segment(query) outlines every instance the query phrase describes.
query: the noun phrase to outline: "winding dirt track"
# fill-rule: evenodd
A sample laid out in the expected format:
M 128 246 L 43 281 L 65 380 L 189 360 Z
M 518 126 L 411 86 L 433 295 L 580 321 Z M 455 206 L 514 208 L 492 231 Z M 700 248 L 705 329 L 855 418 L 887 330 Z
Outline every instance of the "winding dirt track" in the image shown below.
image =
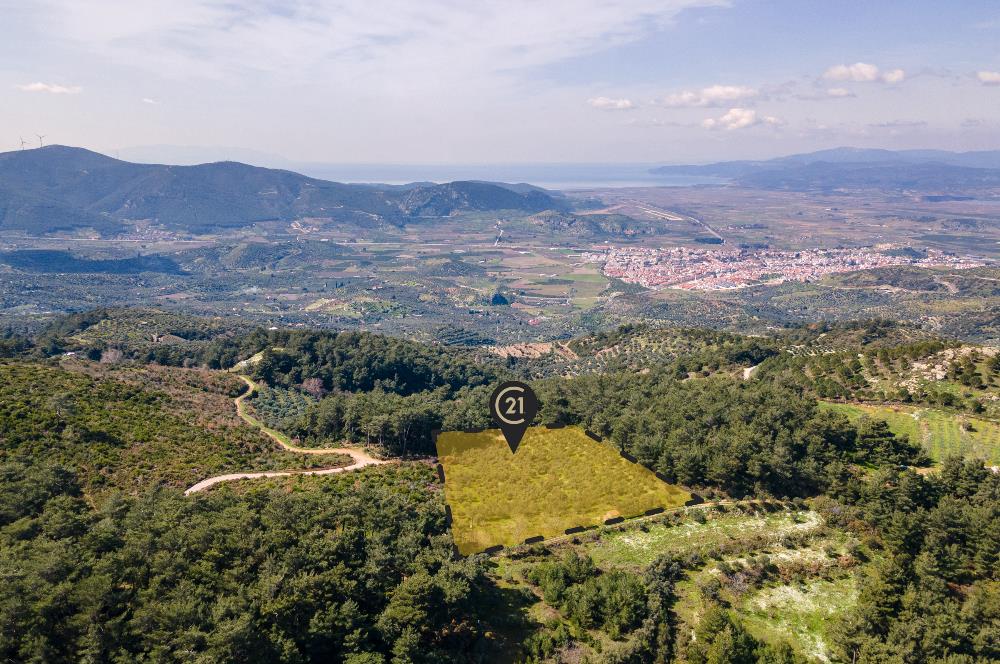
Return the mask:
M 301 475 L 323 475 L 340 473 L 354 470 L 369 466 L 390 463 L 373 457 L 360 448 L 304 448 L 294 445 L 288 437 L 280 432 L 269 428 L 246 411 L 245 400 L 256 391 L 257 385 L 246 376 L 239 376 L 247 384 L 248 389 L 234 400 L 237 413 L 245 422 L 259 429 L 276 442 L 283 449 L 291 453 L 308 454 L 342 454 L 350 456 L 354 460 L 352 464 L 340 467 L 312 470 L 268 471 L 224 474 L 204 479 L 185 490 L 184 494 L 189 495 L 202 491 L 223 482 L 247 479 Z

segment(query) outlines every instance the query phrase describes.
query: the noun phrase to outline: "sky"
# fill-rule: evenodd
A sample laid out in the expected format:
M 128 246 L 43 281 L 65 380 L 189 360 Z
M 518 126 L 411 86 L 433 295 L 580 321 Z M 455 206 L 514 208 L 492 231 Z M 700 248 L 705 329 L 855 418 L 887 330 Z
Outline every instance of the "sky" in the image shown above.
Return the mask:
M 726 159 L 763 158 L 844 145 L 881 148 L 1000 149 L 1000 3 L 991 1 L 769 0 L 249 0 L 0 0 L 4 35 L 0 47 L 0 150 L 17 149 L 21 141 L 78 145 L 114 155 L 233 158 L 245 161 L 420 164 L 479 163 L 700 163 Z

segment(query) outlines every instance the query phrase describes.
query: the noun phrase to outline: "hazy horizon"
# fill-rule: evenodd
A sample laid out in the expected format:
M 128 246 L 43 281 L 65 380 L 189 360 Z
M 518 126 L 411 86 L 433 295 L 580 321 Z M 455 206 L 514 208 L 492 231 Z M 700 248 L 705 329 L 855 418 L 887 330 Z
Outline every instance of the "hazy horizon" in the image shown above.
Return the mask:
M 726 183 L 731 179 L 699 174 L 656 173 L 653 169 L 665 165 L 678 165 L 667 162 L 552 162 L 382 163 L 295 162 L 283 156 L 243 148 L 180 146 L 138 146 L 99 154 L 134 163 L 184 166 L 233 161 L 260 167 L 293 171 L 313 178 L 345 183 L 389 185 L 402 185 L 423 182 L 482 181 L 522 183 L 563 191 L 607 188 L 623 188 L 661 186 L 688 186 Z M 833 150 L 854 150 L 854 146 L 836 146 Z M 994 153 L 999 151 L 974 150 L 966 153 Z M 759 158 L 764 162 L 773 156 Z M 57 146 L 82 149 L 78 146 Z

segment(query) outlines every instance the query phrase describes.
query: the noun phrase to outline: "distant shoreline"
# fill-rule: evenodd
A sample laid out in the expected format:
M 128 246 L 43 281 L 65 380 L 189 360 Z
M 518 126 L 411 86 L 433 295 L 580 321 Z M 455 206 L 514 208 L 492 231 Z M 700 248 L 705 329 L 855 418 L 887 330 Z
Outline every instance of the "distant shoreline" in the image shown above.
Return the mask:
M 545 164 L 451 165 L 303 164 L 296 164 L 293 169 L 310 177 L 351 184 L 371 184 L 402 185 L 417 182 L 446 182 L 468 180 L 515 183 L 525 183 L 551 190 L 566 191 L 594 189 L 668 186 L 681 187 L 727 183 L 728 179 L 711 176 L 693 175 L 657 175 L 649 171 L 658 164 Z

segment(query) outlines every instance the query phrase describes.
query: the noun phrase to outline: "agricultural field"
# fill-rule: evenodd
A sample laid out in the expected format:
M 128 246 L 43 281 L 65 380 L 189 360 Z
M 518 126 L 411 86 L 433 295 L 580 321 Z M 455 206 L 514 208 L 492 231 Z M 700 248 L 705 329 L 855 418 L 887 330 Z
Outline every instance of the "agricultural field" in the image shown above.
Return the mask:
M 691 496 L 678 487 L 664 483 L 650 471 L 621 457 L 616 450 L 590 438 L 578 427 L 552 429 L 534 427 L 528 429 L 516 453 L 512 454 L 501 433 L 497 429 L 474 433 L 444 432 L 437 436 L 438 457 L 444 469 L 446 500 L 451 509 L 453 535 L 459 552 L 466 555 L 497 545 L 516 545 L 531 537 L 553 537 L 570 528 L 597 525 L 610 518 L 635 516 L 653 508 L 670 508 L 683 505 Z
M 206 245 L 179 251 L 173 246 L 162 254 L 182 267 L 182 273 L 94 274 L 23 273 L 8 267 L 0 292 L 0 318 L 4 325 L 42 325 L 57 313 L 99 306 L 155 305 L 185 313 L 238 316 L 245 325 L 302 325 L 370 329 L 403 336 L 454 343 L 453 335 L 440 336 L 440 328 L 457 325 L 471 333 L 460 340 L 468 345 L 504 345 L 567 338 L 629 322 L 646 321 L 759 333 L 778 325 L 823 320 L 894 318 L 965 340 L 991 343 L 1000 337 L 996 313 L 1000 305 L 996 267 L 959 271 L 884 269 L 832 276 L 814 283 L 791 283 L 708 293 L 648 290 L 605 277 L 597 264 L 583 262 L 582 253 L 605 247 L 661 247 L 665 236 L 572 236 L 516 220 L 504 219 L 502 242 L 495 244 L 497 219 L 464 214 L 433 227 L 409 227 L 372 235 L 336 233 L 315 239 L 219 237 L 204 241 Z M 128 245 L 62 242 L 45 246 L 81 257 L 128 254 Z M 157 333 L 154 324 L 135 328 L 139 340 Z M 739 245 L 739 233 L 721 229 L 731 247 Z M 0 249 L 22 250 L 22 244 L 0 244 Z M 180 343 L 170 335 L 151 343 Z M 490 301 L 499 292 L 509 303 Z M 99 329 L 93 332 L 103 338 L 110 336 Z
M 912 244 L 956 252 L 967 250 L 993 257 L 998 255 L 998 233 L 991 221 L 996 215 L 996 203 L 980 201 L 920 202 L 874 192 L 859 193 L 849 201 L 842 196 L 813 192 L 775 191 L 746 188 L 688 187 L 655 187 L 582 190 L 568 193 L 573 199 L 599 199 L 607 206 L 626 206 L 621 211 L 638 220 L 654 220 L 649 211 L 682 215 L 711 226 L 732 246 L 760 244 L 783 250 L 803 249 L 818 246 L 854 246 L 877 243 Z M 680 230 L 690 240 L 705 235 L 704 227 L 690 221 L 667 222 L 668 228 Z M 968 228 L 959 231 L 956 217 L 972 222 Z
M 934 408 L 900 405 L 876 405 L 821 402 L 821 407 L 846 414 L 853 422 L 864 416 L 885 420 L 894 434 L 908 436 L 911 441 L 919 442 L 934 461 L 939 462 L 949 455 L 959 455 L 972 458 L 982 458 L 990 465 L 1000 465 L 1000 424 L 992 421 L 965 414 L 954 413 Z

